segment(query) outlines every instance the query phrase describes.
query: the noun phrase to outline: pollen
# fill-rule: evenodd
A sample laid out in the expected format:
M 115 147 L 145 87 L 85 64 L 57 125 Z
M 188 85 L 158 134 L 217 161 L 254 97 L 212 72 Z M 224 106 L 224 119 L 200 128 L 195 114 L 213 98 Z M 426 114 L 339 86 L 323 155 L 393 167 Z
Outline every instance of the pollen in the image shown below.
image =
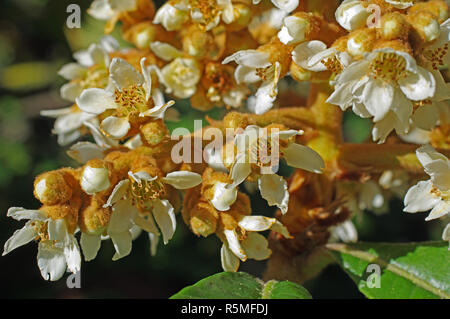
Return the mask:
M 202 15 L 203 21 L 202 26 L 205 27 L 209 24 L 214 21 L 220 12 L 217 6 L 216 1 L 212 0 L 191 0 L 189 1 L 191 6 L 194 10 L 198 10 Z
M 324 66 L 330 71 L 334 74 L 338 74 L 342 72 L 343 68 L 342 64 L 340 62 L 335 55 L 331 58 L 325 59 L 321 61 Z
M 432 50 L 430 49 L 426 50 L 424 53 L 425 58 L 429 60 L 431 62 L 433 70 L 439 70 L 439 68 L 445 65 L 444 61 L 444 57 L 448 54 L 449 50 L 449 43 L 447 43 L 442 47 L 440 47 Z
M 376 58 L 371 62 L 369 67 L 372 78 L 379 79 L 385 82 L 392 83 L 396 83 L 400 80 L 408 76 L 408 73 L 406 69 L 406 61 L 401 57 L 393 53 L 380 52 Z
M 115 90 L 115 102 L 118 106 L 117 111 L 117 116 L 122 117 L 129 117 L 144 112 L 149 109 L 150 105 L 146 98 L 146 92 L 142 86 L 133 86 L 120 90 Z
M 150 201 L 159 198 L 164 195 L 166 192 L 164 184 L 158 179 L 147 181 L 143 180 L 139 181 L 131 180 L 131 186 L 130 191 L 133 205 L 141 206 L 142 207 L 146 205 Z

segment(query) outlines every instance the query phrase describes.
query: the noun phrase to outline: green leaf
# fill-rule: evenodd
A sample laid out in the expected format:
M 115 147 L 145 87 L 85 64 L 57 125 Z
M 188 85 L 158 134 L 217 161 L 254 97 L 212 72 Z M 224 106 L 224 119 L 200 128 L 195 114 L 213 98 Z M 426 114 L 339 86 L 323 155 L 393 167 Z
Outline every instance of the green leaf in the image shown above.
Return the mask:
M 171 297 L 171 299 L 310 299 L 312 298 L 308 291 L 300 285 L 287 281 L 280 282 L 272 280 L 265 283 L 261 280 L 246 273 L 242 272 L 232 273 L 234 272 L 222 272 L 203 279 L 191 286 L 186 287 L 176 294 Z
M 350 276 L 363 294 L 369 298 L 386 299 L 430 299 L 441 298 L 450 299 L 450 255 L 447 242 L 427 242 L 425 243 L 368 243 L 346 244 L 328 244 L 327 247 L 335 259 Z M 377 265 L 379 266 L 380 274 L 378 283 L 376 273 Z

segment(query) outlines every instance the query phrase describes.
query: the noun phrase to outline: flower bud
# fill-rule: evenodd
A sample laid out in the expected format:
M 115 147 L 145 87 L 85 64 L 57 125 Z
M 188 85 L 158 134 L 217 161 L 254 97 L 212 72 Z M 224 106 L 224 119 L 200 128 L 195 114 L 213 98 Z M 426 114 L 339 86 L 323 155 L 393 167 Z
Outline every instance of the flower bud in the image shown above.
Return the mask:
M 157 24 L 161 24 L 167 31 L 175 31 L 181 29 L 183 23 L 187 21 L 189 17 L 187 11 L 182 11 L 167 3 L 160 8 L 158 10 L 154 18 L 153 23 Z
M 70 185 L 65 181 L 63 173 L 56 171 L 45 173 L 39 176 L 35 179 L 34 188 L 34 195 L 39 201 L 45 205 L 53 205 L 65 202 L 72 197 L 72 190 Z
M 408 15 L 408 18 L 412 27 L 416 32 L 416 38 L 417 36 L 421 39 L 419 40 L 425 42 L 430 42 L 435 40 L 439 37 L 440 33 L 440 26 L 434 15 L 428 12 L 423 11 L 421 12 L 417 12 L 416 14 Z
M 189 222 L 192 230 L 196 235 L 206 237 L 212 234 L 216 231 L 218 218 L 218 214 L 216 210 L 212 206 L 204 202 L 200 202 L 195 205 L 191 211 L 191 217 Z
M 381 22 L 381 27 L 377 31 L 381 38 L 388 40 L 397 39 L 395 38 L 407 39 L 410 26 L 406 20 L 403 15 L 397 12 L 393 12 L 387 14 L 382 17 Z
M 164 123 L 160 118 L 159 120 L 150 122 L 142 126 L 140 130 L 142 138 L 144 143 L 150 146 L 155 146 L 167 139 L 170 133 Z
M 233 5 L 233 10 L 234 18 L 233 22 L 229 24 L 226 26 L 228 30 L 233 31 L 237 31 L 247 27 L 250 22 L 252 17 L 252 12 L 248 5 L 237 3 Z
M 92 195 L 98 192 L 104 191 L 110 187 L 109 172 L 108 168 L 104 167 L 103 163 L 98 160 L 89 161 L 84 168 L 82 174 L 80 183 L 82 188 L 87 194 Z
M 305 40 L 305 35 L 307 31 L 309 25 L 309 21 L 302 17 L 293 16 L 289 16 L 284 19 L 283 26 L 280 32 L 278 33 L 278 37 L 282 43 L 287 44 L 299 43 Z
M 345 0 L 338 8 L 335 15 L 337 22 L 344 28 L 349 31 L 355 30 L 365 26 L 367 22 L 367 18 L 368 18 L 370 14 L 363 5 L 361 1 L 355 0 Z
M 347 43 L 347 52 L 355 57 L 361 57 L 364 53 L 369 52 L 372 50 L 374 43 L 376 39 L 376 31 L 373 29 L 363 29 L 350 33 Z
M 101 235 L 105 231 L 111 216 L 112 212 L 110 208 L 103 208 L 103 203 L 98 196 L 94 195 L 91 199 L 89 205 L 80 212 L 80 216 L 79 225 L 82 232 L 91 235 Z

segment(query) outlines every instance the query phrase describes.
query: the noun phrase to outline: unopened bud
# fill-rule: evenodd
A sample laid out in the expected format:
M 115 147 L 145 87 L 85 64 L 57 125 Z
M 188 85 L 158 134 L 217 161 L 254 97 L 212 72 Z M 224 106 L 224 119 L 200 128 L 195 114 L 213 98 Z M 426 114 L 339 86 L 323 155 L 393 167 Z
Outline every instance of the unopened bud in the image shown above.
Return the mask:
M 363 5 L 361 1 L 355 0 L 345 0 L 338 8 L 335 15 L 337 22 L 344 28 L 349 31 L 355 30 L 365 26 L 367 22 L 367 18 L 368 18 L 370 14 Z
M 65 180 L 63 174 L 57 171 L 45 173 L 39 176 L 35 179 L 34 190 L 35 197 L 45 205 L 53 205 L 64 202 L 70 199 L 72 195 L 72 190 L 70 186 Z
M 85 167 L 82 174 L 80 183 L 82 188 L 87 194 L 92 195 L 98 192 L 104 191 L 110 187 L 109 172 L 108 168 L 104 167 L 105 166 L 100 166 L 96 163 L 90 163 L 91 161 Z M 96 166 L 90 166 L 94 164 Z

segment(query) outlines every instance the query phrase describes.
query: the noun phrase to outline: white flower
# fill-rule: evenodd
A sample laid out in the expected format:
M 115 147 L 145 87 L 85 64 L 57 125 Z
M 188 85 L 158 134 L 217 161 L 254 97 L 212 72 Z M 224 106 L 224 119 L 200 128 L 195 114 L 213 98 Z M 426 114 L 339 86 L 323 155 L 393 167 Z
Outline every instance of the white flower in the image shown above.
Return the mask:
M 314 40 L 312 41 L 305 42 L 296 46 L 292 53 L 294 63 L 306 70 L 317 72 L 329 70 L 336 73 L 348 66 L 351 62 L 351 56 L 345 52 L 341 52 L 333 48 L 327 48 L 326 44 L 320 41 Z
M 430 176 L 430 180 L 420 182 L 408 190 L 404 200 L 405 206 L 404 211 L 410 213 L 422 212 L 432 210 L 425 220 L 433 220 L 444 216 L 450 213 L 450 161 L 442 154 L 437 152 L 428 144 L 417 149 L 416 154 L 426 173 Z
M 157 224 L 162 233 L 164 245 L 170 240 L 173 236 L 176 228 L 176 221 L 174 209 L 168 200 L 163 198 L 165 190 L 164 184 L 168 184 L 178 189 L 185 189 L 194 187 L 201 183 L 201 176 L 195 173 L 184 171 L 178 171 L 167 174 L 165 177 L 161 178 L 157 176 L 153 177 L 143 171 L 135 173 L 129 172 L 129 178 L 121 181 L 115 186 L 104 207 L 112 207 L 113 212 L 107 229 L 107 233 L 113 242 L 116 252 L 112 260 L 116 260 L 128 255 L 131 251 L 132 245 L 132 228 L 136 226 L 151 234 L 149 237 L 152 244 L 151 249 L 154 255 L 159 234 Z M 88 261 L 95 257 L 100 246 L 101 236 L 82 233 L 81 242 L 81 246 Z
M 153 23 L 156 24 L 160 24 L 168 31 L 175 31 L 180 30 L 182 26 L 189 18 L 186 11 L 177 9 L 177 8 L 169 3 L 165 3 L 163 6 L 158 9 L 154 18 Z
M 387 48 L 382 48 L 366 54 L 363 60 L 352 63 L 339 74 L 336 78 L 334 91 L 326 102 L 338 105 L 344 110 L 351 106 L 357 115 L 364 117 L 372 117 L 375 124 L 373 131 L 374 140 L 384 141 L 388 134 L 395 128 L 398 134 L 404 134 L 409 131 L 410 119 L 413 112 L 413 101 L 420 101 L 433 98 L 436 92 L 436 81 L 432 73 L 422 67 L 418 66 L 414 58 L 407 53 Z
M 224 271 L 236 272 L 239 268 L 240 260 L 244 262 L 249 258 L 257 260 L 263 260 L 269 258 L 271 254 L 271 251 L 268 247 L 268 243 L 266 238 L 257 232 L 268 230 L 270 229 L 279 233 L 286 238 L 290 238 L 291 237 L 287 229 L 279 221 L 274 218 L 270 218 L 261 216 L 242 216 L 238 223 L 239 227 L 244 235 L 241 235 L 234 229 L 229 230 L 224 228 L 221 238 L 223 242 L 221 250 L 221 259 L 222 267 Z
M 230 174 L 232 181 L 231 185 L 224 186 L 227 190 L 236 187 L 247 179 L 248 176 L 254 173 L 259 175 L 258 180 L 258 186 L 262 196 L 271 206 L 276 205 L 285 214 L 288 208 L 289 194 L 286 180 L 282 177 L 275 174 L 278 169 L 279 162 L 279 158 L 283 157 L 290 166 L 303 169 L 320 174 L 324 167 L 324 163 L 320 155 L 310 148 L 293 142 L 292 143 L 291 138 L 302 133 L 301 131 L 292 130 L 271 132 L 267 134 L 264 129 L 257 126 L 248 126 L 245 131 L 236 135 L 235 140 L 235 144 L 237 148 L 237 153 L 232 161 Z M 222 197 L 225 202 L 220 202 L 221 197 L 218 197 L 218 202 L 212 204 L 218 209 L 229 206 L 232 202 L 228 201 L 229 197 Z M 218 188 L 217 192 L 222 192 L 223 188 Z
M 152 68 L 145 66 L 145 58 L 141 58 L 141 63 L 142 74 L 126 61 L 120 58 L 114 58 L 110 64 L 109 73 L 114 87 L 105 89 L 91 88 L 84 90 L 80 96 L 76 101 L 80 109 L 88 113 L 99 115 L 107 110 L 114 111 L 111 115 L 105 118 L 101 123 L 101 130 L 114 139 L 121 139 L 127 135 L 131 127 L 130 120 L 136 116 L 143 117 L 163 118 L 165 110 L 174 103 L 172 101 L 164 104 L 161 100 L 159 90 L 152 90 L 151 72 Z
M 119 44 L 112 36 L 105 36 L 100 40 L 100 44 L 91 44 L 87 50 L 81 50 L 74 53 L 74 57 L 77 62 L 70 63 L 63 66 L 58 72 L 58 74 L 70 82 L 62 86 L 60 92 L 62 97 L 72 102 L 74 102 L 84 89 L 93 87 L 100 88 L 105 88 L 109 84 L 108 77 L 108 70 L 110 62 L 109 53 L 119 50 Z
M 222 63 L 226 64 L 232 61 L 236 62 L 238 66 L 235 71 L 235 79 L 238 84 L 254 84 L 260 82 L 262 82 L 254 96 L 250 97 L 248 103 L 248 107 L 257 114 L 263 114 L 273 107 L 273 105 L 278 93 L 278 84 L 281 73 L 281 66 L 279 62 L 271 63 L 269 60 L 269 53 L 255 50 L 243 50 L 237 52 L 230 56 L 224 59 Z
M 283 10 L 283 11 L 288 13 L 293 11 L 297 8 L 299 4 L 299 0 L 271 0 L 271 1 L 278 9 Z M 260 0 L 253 0 L 253 4 L 258 4 L 262 1 Z
M 355 30 L 362 27 L 366 26 L 367 19 L 371 13 L 363 6 L 363 2 L 358 0 L 344 0 L 341 4 L 336 11 L 335 16 L 338 23 L 344 28 L 349 31 Z
M 29 220 L 24 227 L 16 231 L 6 242 L 4 248 L 3 255 L 7 254 L 13 250 L 30 242 L 39 239 L 37 261 L 42 277 L 46 280 L 56 281 L 62 277 L 67 269 L 72 273 L 76 273 L 80 271 L 81 263 L 81 257 L 78 244 L 73 234 L 69 233 L 64 219 L 60 219 L 54 220 L 48 217 L 43 211 L 37 210 L 27 210 L 23 208 L 13 207 L 8 210 L 7 216 L 20 221 L 25 219 Z
M 197 90 L 197 85 L 200 80 L 201 76 L 200 66 L 195 59 L 188 57 L 183 57 L 183 53 L 169 44 L 155 41 L 151 43 L 150 47 L 157 56 L 166 61 L 172 61 L 163 67 L 158 73 L 159 80 L 166 86 L 166 93 L 175 95 L 178 98 L 190 98 Z

